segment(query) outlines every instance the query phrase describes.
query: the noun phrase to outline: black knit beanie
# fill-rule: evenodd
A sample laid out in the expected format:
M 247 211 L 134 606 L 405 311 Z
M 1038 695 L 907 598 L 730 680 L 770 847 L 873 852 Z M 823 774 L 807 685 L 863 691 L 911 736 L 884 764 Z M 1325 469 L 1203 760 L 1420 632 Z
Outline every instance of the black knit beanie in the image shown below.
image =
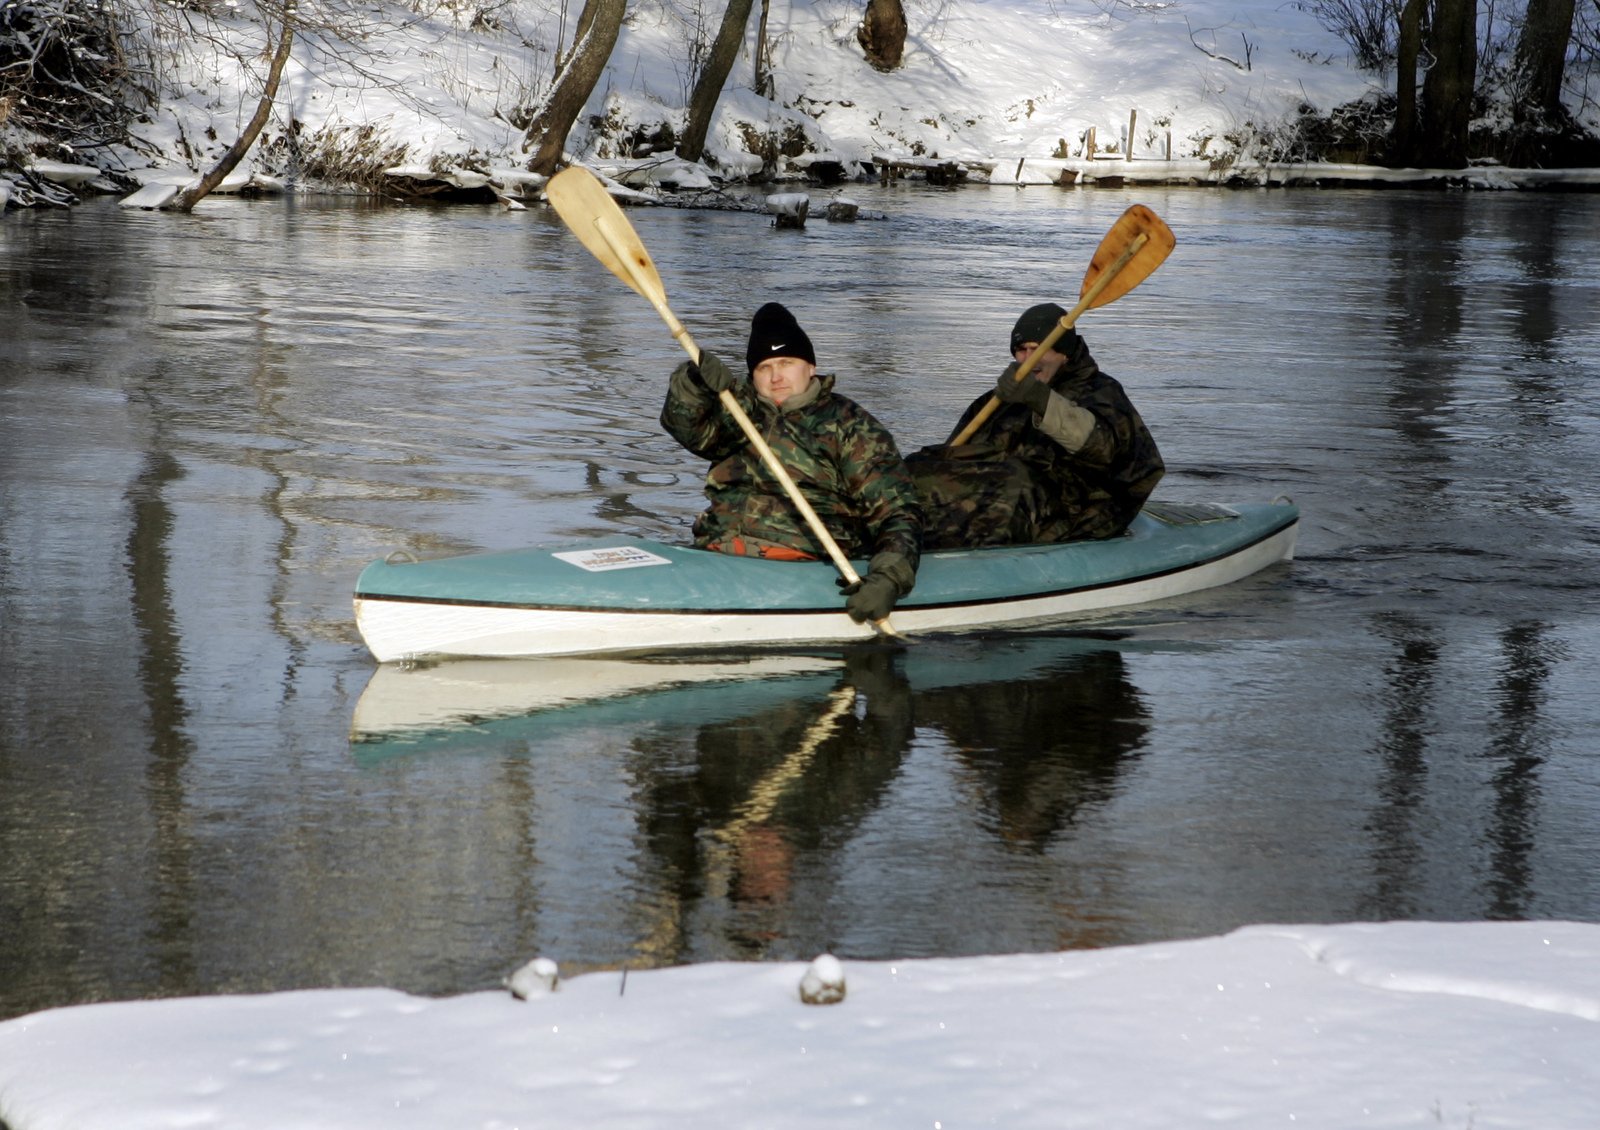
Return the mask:
M 779 303 L 771 302 L 762 306 L 753 316 L 746 357 L 748 370 L 752 372 L 763 360 L 774 357 L 798 358 L 814 365 L 816 361 L 812 343 L 789 310 Z
M 1028 342 L 1042 343 L 1049 334 L 1054 331 L 1060 321 L 1068 312 L 1060 306 L 1052 303 L 1046 303 L 1033 306 L 1024 312 L 1017 321 L 1011 333 L 1010 343 L 1012 354 Z M 1053 347 L 1059 352 L 1067 352 L 1062 346 L 1064 340 L 1068 340 L 1075 331 L 1069 330 Z

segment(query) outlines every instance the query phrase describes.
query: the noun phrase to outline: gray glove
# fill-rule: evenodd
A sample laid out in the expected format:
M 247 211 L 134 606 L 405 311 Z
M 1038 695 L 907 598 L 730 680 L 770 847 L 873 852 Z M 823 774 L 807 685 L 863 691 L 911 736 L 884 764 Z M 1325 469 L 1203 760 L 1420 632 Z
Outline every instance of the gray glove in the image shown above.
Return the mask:
M 1004 404 L 1026 404 L 1035 415 L 1043 416 L 1048 408 L 1051 387 L 1045 382 L 1039 381 L 1032 371 L 1021 382 L 1015 379 L 1019 364 L 1014 362 L 1007 367 L 998 380 L 995 395 Z
M 847 595 L 846 610 L 851 619 L 858 623 L 877 622 L 889 617 L 900 594 L 893 580 L 883 574 L 870 574 L 855 583 L 843 585 L 842 591 Z
M 906 558 L 898 553 L 886 551 L 875 555 L 871 561 L 867 575 L 854 583 L 847 582 L 841 577 L 836 582 L 847 599 L 846 610 L 851 619 L 858 623 L 877 622 L 886 619 L 892 611 L 897 600 L 912 589 L 915 574 Z
M 690 364 L 688 368 L 689 376 L 715 395 L 733 388 L 735 384 L 735 375 L 720 359 L 710 352 L 702 350 L 698 364 Z

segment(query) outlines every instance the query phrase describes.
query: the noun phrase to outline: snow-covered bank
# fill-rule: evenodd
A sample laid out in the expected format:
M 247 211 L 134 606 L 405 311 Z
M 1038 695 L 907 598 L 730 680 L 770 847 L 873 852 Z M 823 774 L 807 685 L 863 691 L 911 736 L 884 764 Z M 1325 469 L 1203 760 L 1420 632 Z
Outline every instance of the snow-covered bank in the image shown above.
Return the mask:
M 1393 77 L 1359 69 L 1347 45 L 1301 5 L 1264 0 L 1180 0 L 1160 4 L 989 0 L 906 4 L 909 29 L 903 66 L 888 74 L 869 66 L 855 37 L 861 5 L 840 0 L 799 0 L 772 13 L 767 29 L 775 89 L 770 99 L 753 93 L 754 20 L 713 117 L 704 165 L 671 160 L 672 140 L 683 127 L 692 73 L 686 60 L 703 51 L 709 13 L 672 0 L 640 0 L 631 6 L 606 73 L 567 140 L 571 158 L 594 167 L 636 166 L 635 184 L 698 188 L 717 178 L 808 177 L 823 165 L 842 178 L 873 176 L 875 159 L 956 166 L 970 179 L 1027 183 L 1047 169 L 1077 173 L 1081 184 L 1120 175 L 1167 183 L 1236 184 L 1301 183 L 1275 172 L 1307 158 L 1298 124 L 1386 93 Z M 336 9 L 299 33 L 271 118 L 233 183 L 345 191 L 354 183 L 397 195 L 429 195 L 444 186 L 487 188 L 502 199 L 530 199 L 539 186 L 517 178 L 526 161 L 520 124 L 551 81 L 551 62 L 571 33 L 548 0 L 511 0 L 488 7 L 379 1 L 352 28 Z M 205 25 L 205 34 L 175 34 L 165 6 L 147 10 L 145 31 L 160 75 L 159 98 L 131 127 L 131 143 L 83 154 L 46 153 L 55 169 L 99 168 L 107 176 L 76 181 L 93 192 L 186 182 L 218 160 L 255 109 L 266 38 L 248 8 L 229 4 L 185 17 Z M 1490 187 L 1548 187 L 1538 170 L 1394 170 L 1383 180 Z M 1573 107 L 1579 126 L 1600 133 L 1600 107 L 1585 99 Z M 1360 184 L 1357 166 L 1333 166 L 1310 180 Z M 1374 107 L 1355 133 L 1375 136 L 1386 128 Z M 27 197 L 30 183 L 0 169 L 0 183 Z M 1138 174 L 1106 171 L 1126 163 Z
M 1398 1126 L 1588 1130 L 1600 1090 L 1600 926 L 1559 922 L 1251 927 L 1220 938 L 1040 955 L 844 964 L 847 997 L 833 1006 L 799 1003 L 803 963 L 706 965 L 647 972 L 584 974 L 524 1002 L 501 990 L 430 1000 L 381 989 L 351 989 L 81 1006 L 0 1023 L 0 1115 L 13 1130 L 336 1127 L 342 1130 L 460 1127 L 918 1127 L 1106 1127 L 1158 1130 L 1211 1124 L 1242 1128 Z
M 1307 104 L 1325 111 L 1373 90 L 1380 80 L 1353 67 L 1344 44 L 1303 10 L 1267 0 L 1193 0 L 1151 5 L 992 0 L 907 4 L 909 31 L 903 67 L 886 75 L 867 65 L 854 34 L 861 7 L 832 0 L 797 0 L 769 21 L 775 98 L 752 93 L 753 26 L 713 119 L 708 148 L 709 166 L 731 176 L 753 172 L 763 164 L 754 152 L 776 146 L 780 174 L 824 156 L 855 172 L 870 170 L 873 153 L 999 163 L 1113 153 L 1213 160 L 1233 152 L 1272 155 L 1281 124 Z M 524 162 L 518 122 L 550 78 L 550 58 L 561 43 L 560 21 L 544 0 L 508 0 L 487 14 L 465 6 L 374 5 L 364 27 L 337 36 L 308 30 L 297 39 L 272 118 L 244 168 L 305 187 L 345 165 L 516 168 Z M 238 135 L 259 94 L 263 29 L 229 9 L 216 8 L 214 32 L 183 37 L 149 30 L 166 51 L 161 101 L 132 127 L 134 143 L 92 157 L 143 184 L 208 168 Z M 672 0 L 644 0 L 631 8 L 606 74 L 568 140 L 572 156 L 587 163 L 633 157 L 642 141 L 682 128 L 688 92 L 686 65 L 697 30 Z

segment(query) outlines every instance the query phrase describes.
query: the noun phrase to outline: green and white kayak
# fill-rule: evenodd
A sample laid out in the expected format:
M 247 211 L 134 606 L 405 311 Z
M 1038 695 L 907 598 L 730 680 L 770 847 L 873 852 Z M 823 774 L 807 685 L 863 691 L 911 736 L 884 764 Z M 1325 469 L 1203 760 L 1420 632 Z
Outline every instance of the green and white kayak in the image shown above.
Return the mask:
M 597 541 L 418 561 L 398 554 L 366 566 L 356 582 L 355 621 L 378 662 L 444 657 L 510 657 L 847 642 L 873 636 L 873 627 L 854 623 L 844 612 L 832 565 L 743 558 L 621 535 Z M 895 630 L 904 635 L 1012 627 L 1176 597 L 1236 581 L 1293 556 L 1300 512 L 1292 502 L 1281 500 L 1266 504 L 1148 504 L 1124 536 L 1101 541 L 944 551 L 924 554 L 914 591 L 900 602 L 891 617 Z

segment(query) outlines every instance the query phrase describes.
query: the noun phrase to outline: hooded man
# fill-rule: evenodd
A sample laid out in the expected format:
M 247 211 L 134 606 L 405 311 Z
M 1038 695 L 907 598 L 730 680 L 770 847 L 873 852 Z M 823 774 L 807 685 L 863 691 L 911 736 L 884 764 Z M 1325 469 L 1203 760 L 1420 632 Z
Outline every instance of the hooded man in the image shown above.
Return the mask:
M 926 447 L 907 460 L 926 509 L 924 544 L 927 549 L 1051 542 L 1111 538 L 1125 531 L 1165 472 L 1156 443 L 1120 384 L 1100 370 L 1076 330 L 1068 330 L 1021 381 L 1014 379 L 1021 364 L 1068 313 L 1061 306 L 1046 303 L 1028 308 L 1015 323 L 1009 340 L 1013 361 L 1001 374 L 994 393 L 1002 405 L 964 445 Z M 973 402 L 951 433 L 952 440 L 991 398 L 986 392 Z
M 695 545 L 714 551 L 789 560 L 825 559 L 827 554 L 790 498 L 718 399 L 727 389 L 745 411 L 847 558 L 871 557 L 869 569 L 858 585 L 846 587 L 846 610 L 856 622 L 880 622 L 913 586 L 920 555 L 923 517 L 916 490 L 892 437 L 865 409 L 834 391 L 835 376 L 818 374 L 813 344 L 788 309 L 777 303 L 767 303 L 754 314 L 746 351 L 748 381 L 741 381 L 718 357 L 702 349 L 698 363 L 682 362 L 672 374 L 660 422 L 690 452 L 712 462 L 704 489 L 710 505 L 693 523 Z

